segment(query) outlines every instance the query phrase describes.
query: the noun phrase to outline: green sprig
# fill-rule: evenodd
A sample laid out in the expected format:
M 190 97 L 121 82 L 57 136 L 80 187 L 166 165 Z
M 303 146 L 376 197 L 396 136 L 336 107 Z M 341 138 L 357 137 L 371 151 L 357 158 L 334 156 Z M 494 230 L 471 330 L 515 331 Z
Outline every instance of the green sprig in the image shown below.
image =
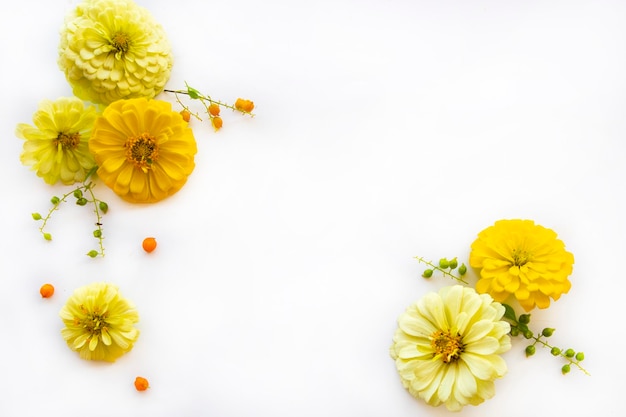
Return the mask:
M 429 267 L 422 272 L 422 277 L 429 278 L 433 276 L 434 271 L 439 271 L 443 275 L 453 279 L 461 283 L 468 285 L 468 282 L 462 278 L 468 270 L 464 263 L 459 266 L 456 257 L 449 260 L 446 258 L 441 258 L 437 264 L 427 260 L 425 258 L 416 256 L 415 259 Z M 452 272 L 457 269 L 456 274 Z
M 526 346 L 525 351 L 527 357 L 534 355 L 536 351 L 536 345 L 548 348 L 553 356 L 560 356 L 567 362 L 561 367 L 561 372 L 565 374 L 569 373 L 572 365 L 576 367 L 587 375 L 591 374 L 580 364 L 584 359 L 584 352 L 577 352 L 570 348 L 565 350 L 552 345 L 545 340 L 554 334 L 555 328 L 545 328 L 540 332 L 536 333 L 531 330 L 528 325 L 530 321 L 531 314 L 522 314 L 518 317 L 512 307 L 507 304 L 503 304 L 505 311 L 504 317 L 511 325 L 510 335 L 514 337 L 521 335 L 526 339 L 532 340 L 532 343 Z
M 101 200 L 97 199 L 93 190 L 95 183 L 88 179 L 95 173 L 97 167 L 94 167 L 87 175 L 85 179 L 81 185 L 59 197 L 54 195 L 50 201 L 52 205 L 45 217 L 38 213 L 32 213 L 31 216 L 36 221 L 42 221 L 39 230 L 45 240 L 49 241 L 52 240 L 52 235 L 45 230 L 48 223 L 51 220 L 53 213 L 59 209 L 62 203 L 67 202 L 70 196 L 75 197 L 77 205 L 82 206 L 92 203 L 96 217 L 96 227 L 92 232 L 93 237 L 97 239 L 99 248 L 98 250 L 91 250 L 86 254 L 93 258 L 100 256 L 104 256 L 104 241 L 102 217 L 108 210 L 108 204 Z M 88 197 L 83 196 L 86 193 Z

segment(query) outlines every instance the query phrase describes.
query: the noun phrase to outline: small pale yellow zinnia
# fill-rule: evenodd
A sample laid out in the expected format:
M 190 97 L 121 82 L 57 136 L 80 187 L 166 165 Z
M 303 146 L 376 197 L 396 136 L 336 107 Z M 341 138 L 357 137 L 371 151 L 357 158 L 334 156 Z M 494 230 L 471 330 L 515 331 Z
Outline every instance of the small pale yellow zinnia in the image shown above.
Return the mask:
M 557 238 L 557 234 L 552 230 L 536 224 L 531 220 L 512 219 L 499 221 L 479 233 L 478 238 L 472 243 L 469 261 L 471 266 L 480 270 L 480 278 L 476 285 L 477 292 L 490 294 L 496 301 L 503 302 L 512 295 L 516 298 L 525 310 L 529 311 L 536 307 L 543 308 L 549 307 L 551 298 L 556 301 L 564 293 L 569 291 L 571 284 L 568 278 L 573 269 L 574 257 L 571 253 L 565 250 L 565 244 Z
M 113 362 L 132 349 L 139 335 L 139 330 L 133 326 L 139 321 L 139 316 L 133 304 L 121 296 L 116 286 L 106 283 L 95 283 L 78 288 L 68 300 L 60 312 L 61 317 L 65 325 L 61 333 L 67 344 L 72 350 L 77 351 L 82 359 Z
M 170 45 L 163 28 L 154 19 L 147 9 L 139 6 L 131 0 L 83 0 L 67 18 L 61 33 L 58 64 L 71 85 L 76 96 L 95 103 L 108 104 L 119 99 L 141 97 L 152 98 L 161 92 L 169 78 L 173 62 Z
M 73 97 L 63 97 L 54 101 L 44 100 L 40 103 L 39 108 L 33 115 L 34 126 L 22 123 L 18 124 L 16 130 L 16 136 L 25 140 L 22 153 L 20 159 L 23 164 L 31 167 L 47 184 L 54 184 L 60 181 L 65 184 L 71 184 L 83 181 L 88 173 L 95 165 L 95 161 L 88 148 L 88 143 L 94 123 L 98 115 L 94 106 L 86 106 L 80 99 Z
M 94 156 L 98 166 L 98 175 L 114 192 L 127 201 L 137 203 L 148 203 L 157 202 L 175 193 L 184 185 L 195 166 L 194 159 L 197 149 L 193 133 L 178 111 L 173 111 L 170 103 L 158 100 L 141 99 L 119 100 L 109 105 L 96 121 L 89 147 Z
M 477 405 L 495 395 L 495 379 L 503 377 L 507 370 L 506 363 L 500 355 L 511 348 L 509 332 L 511 326 L 502 319 L 505 309 L 486 294 L 479 295 L 473 288 L 457 285 L 442 288 L 438 293 L 430 292 L 408 308 L 399 318 L 390 353 L 395 362 L 402 383 L 412 396 L 422 399 L 432 406 L 445 405 L 450 411 L 459 411 L 468 404 Z

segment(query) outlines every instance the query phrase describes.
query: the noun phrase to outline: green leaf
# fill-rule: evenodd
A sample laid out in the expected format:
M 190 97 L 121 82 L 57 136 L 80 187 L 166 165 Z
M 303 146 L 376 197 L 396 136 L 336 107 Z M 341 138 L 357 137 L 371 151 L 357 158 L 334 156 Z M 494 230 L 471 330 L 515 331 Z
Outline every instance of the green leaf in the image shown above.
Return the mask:
M 505 309 L 504 318 L 508 319 L 514 323 L 518 323 L 517 319 L 516 314 L 513 308 L 507 304 L 501 304 L 503 305 Z
M 199 99 L 202 95 L 199 91 L 192 87 L 188 85 L 187 86 L 188 94 L 191 99 Z

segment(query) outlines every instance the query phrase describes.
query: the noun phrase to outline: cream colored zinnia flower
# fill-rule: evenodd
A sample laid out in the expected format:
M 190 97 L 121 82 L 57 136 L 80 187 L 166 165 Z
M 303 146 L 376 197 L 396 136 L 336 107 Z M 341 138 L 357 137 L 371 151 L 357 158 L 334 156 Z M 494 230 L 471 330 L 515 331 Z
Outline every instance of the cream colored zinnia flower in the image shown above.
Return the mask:
M 158 100 L 131 99 L 117 101 L 109 105 L 96 122 L 89 146 L 99 167 L 97 172 L 102 181 L 121 197 L 129 202 L 142 203 L 157 202 L 175 193 L 184 185 L 195 166 L 194 159 L 197 149 L 193 133 L 178 111 L 173 111 L 170 103 Z
M 22 123 L 18 124 L 16 130 L 16 136 L 25 140 L 22 153 L 20 159 L 23 164 L 31 167 L 46 183 L 54 184 L 60 181 L 65 184 L 71 184 L 83 181 L 88 173 L 95 165 L 95 161 L 88 148 L 88 143 L 94 123 L 98 115 L 94 106 L 86 107 L 80 99 L 73 97 L 63 97 L 54 101 L 44 100 L 40 103 L 39 108 L 33 116 L 34 126 Z
M 399 318 L 390 353 L 396 364 L 402 383 L 414 397 L 422 399 L 432 406 L 444 404 L 450 411 L 460 411 L 466 404 L 477 405 L 495 394 L 494 380 L 503 376 L 508 368 L 500 355 L 511 348 L 509 333 L 511 325 L 501 320 L 504 314 L 504 307 L 487 295 L 480 295 L 472 288 L 456 285 L 442 288 L 438 293 L 429 293 L 408 308 Z
M 573 255 L 565 250 L 565 246 L 554 231 L 536 224 L 531 220 L 501 220 L 479 233 L 478 237 L 472 245 L 469 260 L 471 266 L 480 270 L 480 278 L 476 285 L 477 292 L 490 294 L 496 301 L 503 302 L 510 296 L 514 296 L 525 310 L 529 311 L 535 307 L 546 308 L 550 306 L 550 298 L 557 301 L 563 293 L 567 293 L 571 286 L 568 276 L 572 273 L 574 260 Z
M 173 61 L 170 44 L 163 29 L 146 9 L 137 5 L 131 0 L 85 0 L 77 6 L 67 18 L 61 33 L 58 63 L 72 87 L 76 96 L 95 103 L 108 104 L 118 99 L 141 97 L 152 98 L 161 92 L 169 78 Z
M 105 283 L 94 283 L 77 289 L 69 299 L 61 311 L 60 315 L 65 325 L 61 332 L 68 345 L 72 350 L 77 351 L 82 359 L 93 360 L 99 360 L 113 362 L 125 353 L 131 350 L 139 335 L 139 331 L 134 326 L 139 320 L 138 314 L 133 304 L 121 296 L 116 286 Z

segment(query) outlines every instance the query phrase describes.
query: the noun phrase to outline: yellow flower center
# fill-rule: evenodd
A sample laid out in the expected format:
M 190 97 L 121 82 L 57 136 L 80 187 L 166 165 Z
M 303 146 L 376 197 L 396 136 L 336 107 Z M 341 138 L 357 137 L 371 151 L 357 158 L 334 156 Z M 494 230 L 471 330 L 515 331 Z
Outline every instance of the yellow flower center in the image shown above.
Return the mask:
M 461 354 L 464 350 L 464 346 L 462 342 L 462 338 L 460 334 L 453 335 L 448 331 L 436 330 L 431 337 L 431 345 L 435 352 L 434 356 L 441 356 L 443 362 L 446 363 L 454 362 L 460 358 Z
M 527 251 L 523 250 L 515 249 L 512 251 L 512 255 L 513 265 L 516 266 L 520 267 L 524 265 L 528 262 L 529 262 L 531 258 L 531 254 Z
M 130 37 L 125 33 L 121 32 L 117 32 L 111 39 L 111 45 L 117 53 L 124 53 L 128 51 L 130 44 Z
M 63 150 L 71 150 L 75 149 L 78 145 L 80 141 L 80 133 L 66 133 L 60 132 L 57 137 L 57 138 L 53 140 L 53 145 L 56 147 L 61 146 Z
M 138 136 L 128 138 L 125 147 L 127 148 L 126 155 L 128 161 L 133 163 L 137 167 L 141 169 L 145 174 L 150 169 L 153 162 L 157 160 L 158 156 L 158 146 L 154 137 L 148 133 L 144 133 Z
M 75 318 L 74 321 L 76 325 L 80 325 L 92 336 L 88 339 L 90 340 L 94 337 L 100 337 L 102 331 L 108 331 L 108 323 L 106 322 L 107 314 L 108 313 L 100 314 L 98 309 L 97 307 L 94 312 L 90 312 L 82 305 L 79 306 L 84 315 L 82 318 Z

